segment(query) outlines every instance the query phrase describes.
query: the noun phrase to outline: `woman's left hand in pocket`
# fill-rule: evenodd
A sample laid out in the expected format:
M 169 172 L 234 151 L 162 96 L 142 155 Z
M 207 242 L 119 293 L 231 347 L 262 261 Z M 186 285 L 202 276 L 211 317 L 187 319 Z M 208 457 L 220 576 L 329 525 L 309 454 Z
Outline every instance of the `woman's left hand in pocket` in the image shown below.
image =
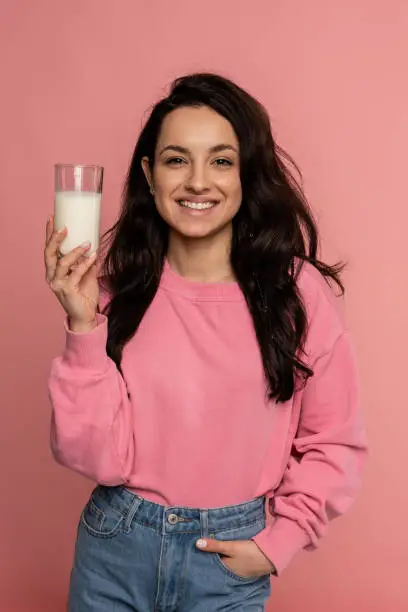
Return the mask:
M 248 540 L 220 541 L 212 538 L 201 538 L 196 543 L 197 548 L 204 552 L 219 554 L 222 558 L 222 562 L 234 573 L 245 578 L 259 577 L 273 573 L 275 569 L 273 565 L 256 544 L 253 540 Z

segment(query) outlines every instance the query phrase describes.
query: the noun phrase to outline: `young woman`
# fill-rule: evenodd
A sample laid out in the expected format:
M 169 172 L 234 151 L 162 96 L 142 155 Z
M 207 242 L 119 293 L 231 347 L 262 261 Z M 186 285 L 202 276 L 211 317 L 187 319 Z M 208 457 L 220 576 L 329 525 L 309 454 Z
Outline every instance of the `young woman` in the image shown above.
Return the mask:
M 316 548 L 330 520 L 346 511 L 358 490 L 366 447 L 360 415 L 356 369 L 349 336 L 328 281 L 342 289 L 338 267 L 330 267 L 317 259 L 317 230 L 301 190 L 282 160 L 282 153 L 272 138 L 268 117 L 262 106 L 236 84 L 213 74 L 196 74 L 175 80 L 169 95 L 155 106 L 137 142 L 128 174 L 120 218 L 108 234 L 109 245 L 100 282 L 96 274 L 95 257 L 86 258 L 86 245 L 60 258 L 57 250 L 66 232 L 54 232 L 52 217 L 48 222 L 45 258 L 47 281 L 67 314 L 65 349 L 53 363 L 49 384 L 53 410 L 51 440 L 56 461 L 98 482 L 81 516 L 69 597 L 70 612 L 264 610 L 270 587 L 270 573 L 279 575 L 299 550 Z

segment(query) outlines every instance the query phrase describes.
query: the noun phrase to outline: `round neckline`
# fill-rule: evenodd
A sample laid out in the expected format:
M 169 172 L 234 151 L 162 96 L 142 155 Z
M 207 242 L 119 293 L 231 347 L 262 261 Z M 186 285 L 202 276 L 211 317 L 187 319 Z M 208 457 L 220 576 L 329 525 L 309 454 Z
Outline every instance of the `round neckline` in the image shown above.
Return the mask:
M 167 259 L 165 259 L 160 285 L 163 289 L 180 295 L 189 299 L 201 301 L 241 301 L 245 299 L 237 282 L 204 282 L 196 281 L 183 277 L 172 269 Z

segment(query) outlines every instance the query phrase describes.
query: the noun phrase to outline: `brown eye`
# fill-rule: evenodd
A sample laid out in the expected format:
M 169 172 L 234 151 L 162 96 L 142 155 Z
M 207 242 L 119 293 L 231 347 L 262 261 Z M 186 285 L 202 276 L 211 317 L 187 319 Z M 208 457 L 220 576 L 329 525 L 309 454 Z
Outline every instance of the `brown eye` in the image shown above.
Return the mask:
M 165 163 L 166 163 L 166 165 L 176 166 L 180 165 L 185 162 L 184 161 L 182 158 L 176 157 L 171 157 L 173 158 L 168 158 Z
M 232 161 L 229 160 L 224 158 L 220 158 L 214 161 L 217 166 L 224 167 L 229 167 L 233 165 Z

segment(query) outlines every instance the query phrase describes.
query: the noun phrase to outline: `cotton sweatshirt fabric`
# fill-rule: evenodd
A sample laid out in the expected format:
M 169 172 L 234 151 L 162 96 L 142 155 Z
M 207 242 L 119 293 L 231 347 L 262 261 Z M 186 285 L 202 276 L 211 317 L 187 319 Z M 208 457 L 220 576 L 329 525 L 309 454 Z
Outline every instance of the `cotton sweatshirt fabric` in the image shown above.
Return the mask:
M 359 489 L 366 450 L 366 443 L 359 405 L 358 377 L 352 344 L 335 296 L 319 272 L 311 265 L 304 263 L 297 282 L 306 307 L 309 326 L 304 358 L 315 372 L 302 389 L 300 384 L 292 399 L 282 404 L 267 400 L 263 366 L 251 318 L 243 295 L 237 283 L 199 283 L 188 280 L 175 273 L 166 262 L 158 290 L 135 335 L 124 348 L 120 373 L 106 352 L 107 318 L 99 314 L 96 328 L 88 333 L 75 333 L 66 328 L 66 343 L 62 355 L 53 361 L 49 383 L 52 406 L 51 447 L 58 462 L 103 485 L 122 485 L 150 501 L 167 506 L 186 506 L 196 508 L 213 508 L 237 504 L 262 496 L 267 496 L 272 516 L 270 524 L 253 539 L 281 574 L 300 549 L 314 549 L 326 531 L 329 521 L 348 510 Z M 101 307 L 110 298 L 101 295 Z

